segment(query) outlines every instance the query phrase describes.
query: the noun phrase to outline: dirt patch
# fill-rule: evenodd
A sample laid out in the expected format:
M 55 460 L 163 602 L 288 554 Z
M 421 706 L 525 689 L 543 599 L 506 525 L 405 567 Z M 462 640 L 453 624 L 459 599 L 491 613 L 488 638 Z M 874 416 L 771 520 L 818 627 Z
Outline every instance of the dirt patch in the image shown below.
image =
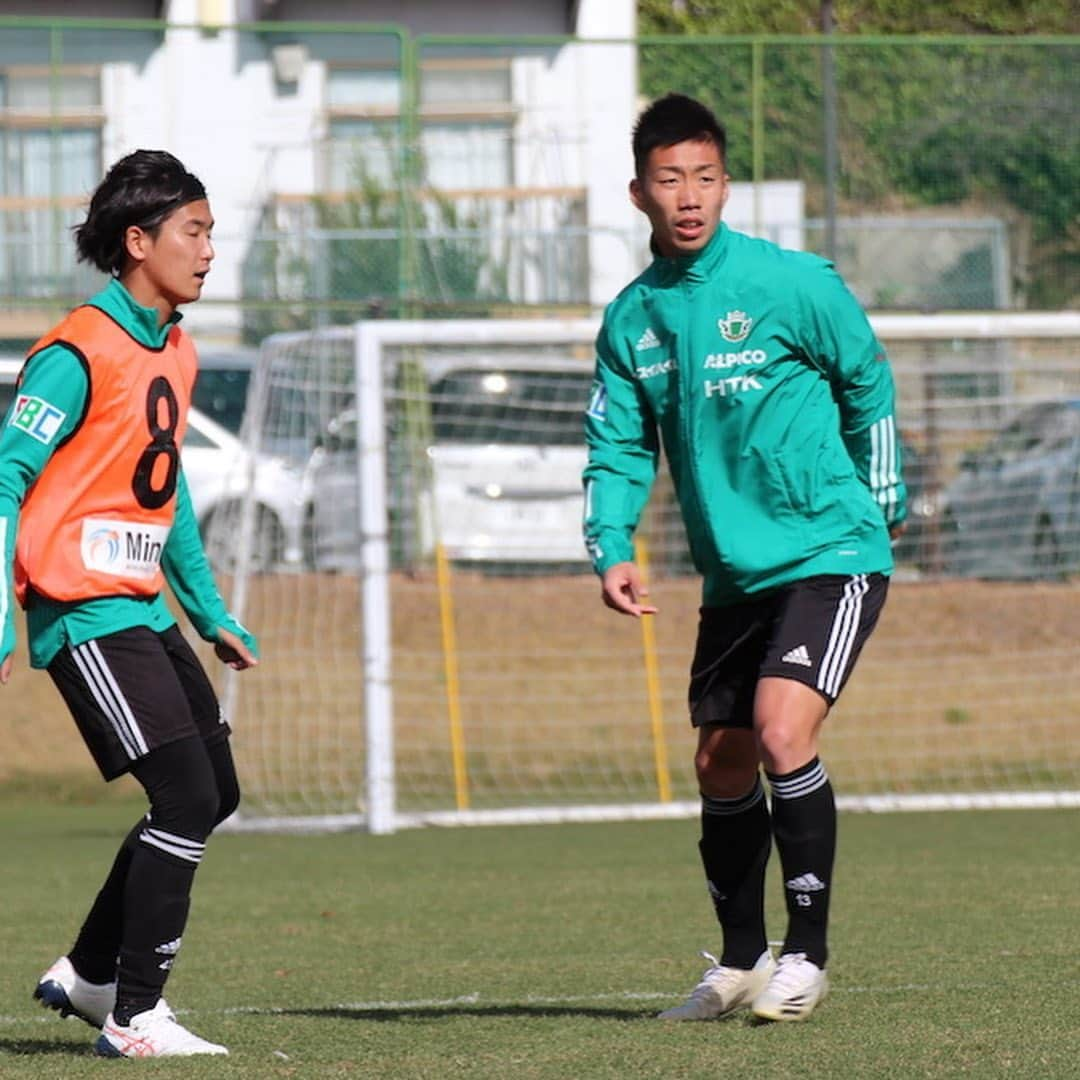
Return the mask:
M 395 578 L 392 583 L 395 731 L 401 799 L 417 805 L 454 803 L 454 750 L 466 766 L 470 798 L 481 801 L 639 797 L 656 783 L 656 725 L 661 730 L 676 797 L 694 795 L 689 766 L 692 740 L 685 718 L 686 675 L 696 627 L 699 585 L 691 579 L 658 580 L 653 590 L 660 715 L 650 708 L 641 625 L 604 609 L 593 577 L 515 578 L 459 573 L 441 598 L 433 577 Z M 878 629 L 827 728 L 824 751 L 846 791 L 1003 786 L 1046 786 L 1080 782 L 1080 642 L 1076 630 L 1080 589 L 1074 585 L 943 582 L 894 584 Z M 358 586 L 355 577 L 306 574 L 264 576 L 252 582 L 246 620 L 260 636 L 264 664 L 225 687 L 221 665 L 207 658 L 230 709 L 245 786 L 254 802 L 303 810 L 358 805 L 363 787 L 363 693 Z M 96 775 L 71 721 L 46 673 L 28 671 L 21 652 L 13 682 L 2 690 L 5 751 L 0 784 L 79 786 Z M 443 645 L 451 631 L 457 648 L 449 655 Z

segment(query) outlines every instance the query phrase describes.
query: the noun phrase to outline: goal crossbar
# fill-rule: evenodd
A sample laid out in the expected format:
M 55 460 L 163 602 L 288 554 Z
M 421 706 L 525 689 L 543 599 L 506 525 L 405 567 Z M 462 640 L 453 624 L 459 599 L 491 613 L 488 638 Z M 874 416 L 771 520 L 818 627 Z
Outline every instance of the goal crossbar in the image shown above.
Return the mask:
M 362 827 L 377 835 L 422 826 L 656 819 L 694 816 L 700 804 L 684 797 L 625 799 L 598 796 L 594 803 L 543 799 L 521 805 L 475 807 L 459 794 L 456 808 L 400 806 L 395 704 L 392 569 L 387 402 L 396 391 L 392 383 L 395 367 L 409 350 L 505 350 L 568 346 L 582 358 L 597 336 L 599 319 L 506 320 L 370 321 L 315 332 L 279 335 L 269 338 L 263 349 L 285 351 L 318 340 L 350 348 L 356 417 L 356 532 L 358 552 L 360 624 L 359 680 L 362 686 L 363 783 L 350 808 L 337 813 L 261 814 L 232 822 L 234 828 L 322 829 Z M 1076 360 L 1075 346 L 1080 340 L 1080 312 L 870 316 L 873 328 L 892 353 L 893 343 L 968 341 L 1069 341 L 1064 360 L 1051 356 L 1044 367 L 1058 381 Z M 953 781 L 943 790 L 885 790 L 838 796 L 839 808 L 868 812 L 1025 807 L 1074 807 L 1080 805 L 1080 792 L 1071 785 L 1041 787 L 1036 780 L 1027 790 L 967 790 Z M 236 587 L 245 587 L 242 574 Z

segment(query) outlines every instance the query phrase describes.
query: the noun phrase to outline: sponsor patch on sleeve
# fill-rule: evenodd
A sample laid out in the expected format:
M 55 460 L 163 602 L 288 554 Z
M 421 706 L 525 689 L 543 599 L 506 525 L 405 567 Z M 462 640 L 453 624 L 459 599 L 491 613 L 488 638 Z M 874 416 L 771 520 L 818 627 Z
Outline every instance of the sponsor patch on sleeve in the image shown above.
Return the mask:
M 16 400 L 9 423 L 43 444 L 51 444 L 57 435 L 66 416 L 64 412 L 40 398 L 27 395 L 19 395 Z
M 598 381 L 594 381 L 587 410 L 587 415 L 600 422 L 605 422 L 607 414 L 607 393 L 603 384 Z

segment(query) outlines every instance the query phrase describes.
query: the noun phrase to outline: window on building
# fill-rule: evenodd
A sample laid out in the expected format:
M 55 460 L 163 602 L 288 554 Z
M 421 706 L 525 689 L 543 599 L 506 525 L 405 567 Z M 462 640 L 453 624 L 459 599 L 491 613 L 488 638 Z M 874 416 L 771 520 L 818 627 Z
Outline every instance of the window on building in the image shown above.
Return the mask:
M 421 69 L 418 109 L 420 164 L 424 184 L 443 190 L 506 188 L 513 183 L 512 144 L 514 114 L 508 60 L 440 60 L 425 61 Z M 340 191 L 358 187 L 365 176 L 387 187 L 400 175 L 402 86 L 397 67 L 330 67 L 327 92 L 329 131 L 325 177 L 326 190 Z
M 431 61 L 422 69 L 420 97 L 421 145 L 428 183 L 435 188 L 506 188 L 512 184 L 512 134 L 513 114 L 509 62 L 500 60 L 484 61 Z
M 35 296 L 67 292 L 75 266 L 69 230 L 100 177 L 102 153 L 101 75 L 96 68 L 70 67 L 55 69 L 32 67 L 0 67 L 0 294 Z

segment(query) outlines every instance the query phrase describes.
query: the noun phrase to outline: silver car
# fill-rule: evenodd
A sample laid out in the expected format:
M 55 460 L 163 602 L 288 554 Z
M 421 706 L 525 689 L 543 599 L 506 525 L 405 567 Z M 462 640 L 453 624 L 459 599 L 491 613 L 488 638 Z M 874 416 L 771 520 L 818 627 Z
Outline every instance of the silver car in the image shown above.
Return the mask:
M 925 499 L 921 518 L 912 522 L 920 535 L 925 569 L 963 576 L 993 578 L 1058 578 L 1080 570 L 1080 399 L 1066 398 L 1039 403 L 1025 408 L 981 449 L 964 456 L 957 476 L 936 495 Z

